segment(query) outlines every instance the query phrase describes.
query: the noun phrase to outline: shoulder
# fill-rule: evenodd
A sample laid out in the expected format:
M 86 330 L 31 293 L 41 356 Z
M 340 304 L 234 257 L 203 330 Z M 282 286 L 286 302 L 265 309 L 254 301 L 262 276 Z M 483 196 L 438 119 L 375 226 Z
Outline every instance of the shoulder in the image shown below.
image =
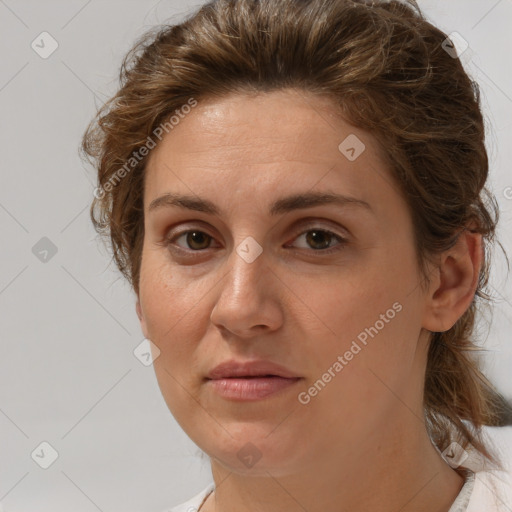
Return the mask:
M 166 510 L 161 512 L 197 512 L 202 503 L 206 498 L 214 489 L 214 485 L 215 484 L 211 483 L 197 494 L 185 502 Z
M 499 470 L 486 468 L 475 472 L 475 484 L 467 510 L 467 512 L 480 512 L 484 510 L 487 512 L 510 512 L 512 503 L 512 426 L 505 427 L 485 427 L 483 430 L 485 436 L 496 453 L 500 458 L 503 468 Z
M 484 427 L 482 430 L 484 438 L 490 446 L 493 451 L 499 458 L 505 470 L 512 471 L 512 426 L 507 426 L 503 427 Z
M 510 469 L 506 471 L 496 471 L 494 470 L 480 471 L 475 474 L 475 482 L 472 494 L 468 505 L 467 512 L 510 512 L 512 503 L 512 473 Z

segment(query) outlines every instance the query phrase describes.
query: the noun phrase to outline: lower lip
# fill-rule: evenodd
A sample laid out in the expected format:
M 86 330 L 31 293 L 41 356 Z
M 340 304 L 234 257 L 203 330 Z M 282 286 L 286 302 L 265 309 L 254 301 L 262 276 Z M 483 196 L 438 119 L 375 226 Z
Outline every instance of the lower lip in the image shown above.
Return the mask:
M 267 377 L 255 377 L 251 378 L 228 378 L 208 380 L 209 385 L 213 387 L 215 391 L 223 397 L 229 399 L 245 401 L 246 400 L 260 400 L 275 394 L 293 385 L 301 379 L 299 378 Z

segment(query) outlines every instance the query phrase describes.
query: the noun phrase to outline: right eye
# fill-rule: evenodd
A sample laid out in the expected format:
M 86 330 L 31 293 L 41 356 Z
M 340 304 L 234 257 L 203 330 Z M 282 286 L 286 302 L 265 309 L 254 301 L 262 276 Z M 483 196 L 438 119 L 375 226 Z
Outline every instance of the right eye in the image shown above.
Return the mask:
M 170 236 L 166 238 L 167 245 L 177 245 L 180 249 L 184 251 L 188 251 L 197 252 L 209 248 L 210 242 L 214 238 L 202 231 L 198 230 L 187 230 L 177 234 L 174 233 Z M 183 238 L 188 247 L 183 247 L 175 242 L 181 239 Z

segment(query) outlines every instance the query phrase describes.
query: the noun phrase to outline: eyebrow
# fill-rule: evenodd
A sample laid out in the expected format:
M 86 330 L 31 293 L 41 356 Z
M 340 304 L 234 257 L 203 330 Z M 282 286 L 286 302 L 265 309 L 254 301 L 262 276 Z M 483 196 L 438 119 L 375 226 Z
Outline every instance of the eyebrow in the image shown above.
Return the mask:
M 292 195 L 279 199 L 270 205 L 269 212 L 270 216 L 275 216 L 297 210 L 319 206 L 327 204 L 334 204 L 342 206 L 347 206 L 351 205 L 361 207 L 374 214 L 374 212 L 370 204 L 363 200 L 348 196 L 327 192 L 307 192 Z M 150 204 L 148 211 L 151 212 L 164 207 L 179 207 L 185 209 L 216 215 L 222 214 L 221 210 L 211 201 L 190 195 L 184 195 L 173 193 L 166 193 L 153 200 Z

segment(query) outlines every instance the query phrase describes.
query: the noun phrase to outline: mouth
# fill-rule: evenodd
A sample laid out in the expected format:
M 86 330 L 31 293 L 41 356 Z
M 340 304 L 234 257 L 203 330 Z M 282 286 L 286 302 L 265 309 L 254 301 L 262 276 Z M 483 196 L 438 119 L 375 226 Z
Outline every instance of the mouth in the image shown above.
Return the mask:
M 238 401 L 251 401 L 264 399 L 277 394 L 295 385 L 302 378 L 283 366 L 267 361 L 256 361 L 242 362 L 231 360 L 220 364 L 210 371 L 205 380 L 207 385 L 223 398 Z
M 274 375 L 261 375 L 259 376 L 230 377 L 215 379 L 207 379 L 207 383 L 217 393 L 221 396 L 227 399 L 242 401 L 247 401 L 260 400 L 276 394 L 294 385 L 301 379 L 300 377 L 290 378 Z

